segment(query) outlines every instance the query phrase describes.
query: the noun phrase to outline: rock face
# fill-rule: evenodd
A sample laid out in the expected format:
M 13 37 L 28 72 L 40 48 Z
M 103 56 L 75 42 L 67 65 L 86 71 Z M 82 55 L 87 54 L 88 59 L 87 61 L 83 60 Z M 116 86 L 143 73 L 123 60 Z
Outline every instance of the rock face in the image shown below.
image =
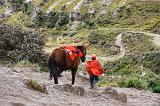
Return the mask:
M 124 102 L 127 102 L 127 95 L 125 93 L 119 92 L 116 90 L 110 87 L 109 87 L 105 88 L 105 89 L 103 93 L 105 94 L 109 94 L 111 98 L 112 97 L 114 99 Z
M 70 93 L 81 96 L 84 96 L 85 95 L 85 91 L 83 87 L 77 86 L 73 86 L 69 84 L 66 84 L 62 85 L 57 85 L 53 88 L 56 89 L 57 89 L 61 91 L 61 92 L 65 92 L 63 91 Z

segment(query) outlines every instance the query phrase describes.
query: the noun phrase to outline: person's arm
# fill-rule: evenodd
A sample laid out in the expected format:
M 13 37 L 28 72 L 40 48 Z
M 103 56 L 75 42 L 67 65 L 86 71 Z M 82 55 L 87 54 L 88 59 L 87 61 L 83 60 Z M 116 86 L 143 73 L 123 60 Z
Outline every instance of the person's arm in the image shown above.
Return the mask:
M 99 67 L 99 71 L 100 69 L 104 74 L 105 72 L 102 66 L 98 60 L 97 61 Z

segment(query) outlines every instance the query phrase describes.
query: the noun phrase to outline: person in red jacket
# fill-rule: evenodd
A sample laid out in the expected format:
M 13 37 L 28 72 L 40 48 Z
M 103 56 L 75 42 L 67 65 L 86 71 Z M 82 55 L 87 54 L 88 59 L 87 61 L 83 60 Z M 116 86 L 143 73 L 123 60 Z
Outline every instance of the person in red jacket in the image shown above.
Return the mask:
M 86 69 L 90 77 L 90 83 L 91 89 L 94 88 L 94 84 L 98 82 L 99 78 L 99 76 L 101 76 L 104 72 L 104 71 L 100 63 L 96 58 L 96 55 L 91 55 L 92 60 L 88 61 L 86 64 L 85 63 Z

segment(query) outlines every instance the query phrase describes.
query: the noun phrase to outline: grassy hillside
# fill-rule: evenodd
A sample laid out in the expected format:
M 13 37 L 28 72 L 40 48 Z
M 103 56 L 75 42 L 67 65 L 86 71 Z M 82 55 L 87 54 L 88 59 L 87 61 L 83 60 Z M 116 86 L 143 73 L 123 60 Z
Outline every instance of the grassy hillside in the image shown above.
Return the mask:
M 147 30 L 151 30 L 155 27 L 160 23 L 160 16 L 159 12 L 160 12 L 159 2 L 143 1 L 139 0 L 135 0 L 133 1 L 132 1 L 121 7 L 120 7 L 118 11 L 119 13 L 117 17 L 117 19 L 115 19 L 115 25 L 117 26 L 128 27 L 141 28 Z

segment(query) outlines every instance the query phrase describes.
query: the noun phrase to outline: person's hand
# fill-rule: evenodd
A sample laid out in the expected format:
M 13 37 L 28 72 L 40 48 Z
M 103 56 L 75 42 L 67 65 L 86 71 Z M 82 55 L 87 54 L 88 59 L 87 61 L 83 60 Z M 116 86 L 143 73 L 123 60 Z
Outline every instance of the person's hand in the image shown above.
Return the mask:
M 105 76 L 105 74 L 100 75 L 103 76 Z
M 82 65 L 85 65 L 85 63 L 82 63 Z

